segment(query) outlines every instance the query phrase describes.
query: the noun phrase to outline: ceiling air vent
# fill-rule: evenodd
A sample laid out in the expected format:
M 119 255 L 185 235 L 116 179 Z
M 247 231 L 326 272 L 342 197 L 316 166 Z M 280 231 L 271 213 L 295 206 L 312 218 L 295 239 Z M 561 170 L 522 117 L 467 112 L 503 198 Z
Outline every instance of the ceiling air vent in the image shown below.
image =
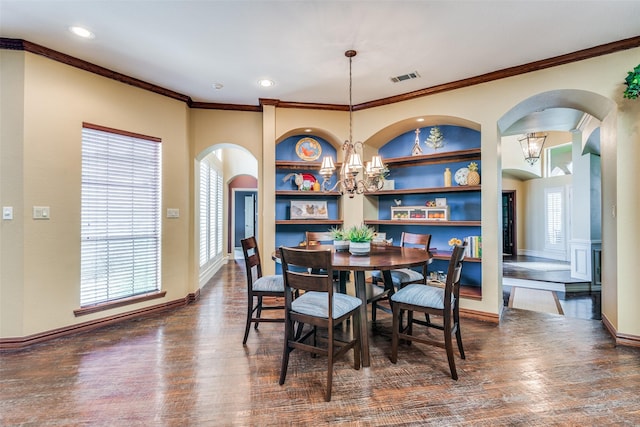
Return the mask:
M 392 82 L 396 83 L 407 80 L 419 78 L 420 77 L 419 73 L 416 71 L 414 72 L 390 78 Z

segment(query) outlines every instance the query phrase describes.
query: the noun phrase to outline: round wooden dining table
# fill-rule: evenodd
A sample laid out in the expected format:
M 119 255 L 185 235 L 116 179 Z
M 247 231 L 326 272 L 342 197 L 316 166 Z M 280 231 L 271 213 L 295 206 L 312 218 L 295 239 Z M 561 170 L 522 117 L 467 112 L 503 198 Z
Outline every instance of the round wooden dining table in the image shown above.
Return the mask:
M 360 309 L 361 322 L 360 328 L 362 359 L 362 367 L 370 367 L 370 357 L 368 331 L 367 298 L 365 275 L 365 271 L 381 270 L 386 286 L 391 286 L 390 270 L 401 268 L 407 268 L 422 265 L 429 262 L 432 256 L 429 252 L 418 248 L 392 246 L 372 245 L 370 254 L 366 256 L 355 256 L 346 251 L 335 251 L 332 245 L 314 245 L 307 248 L 317 250 L 330 249 L 332 253 L 332 263 L 333 269 L 342 272 L 353 271 L 355 277 L 354 282 L 356 295 L 362 302 Z M 278 250 L 274 254 L 274 259 L 278 259 L 280 254 Z

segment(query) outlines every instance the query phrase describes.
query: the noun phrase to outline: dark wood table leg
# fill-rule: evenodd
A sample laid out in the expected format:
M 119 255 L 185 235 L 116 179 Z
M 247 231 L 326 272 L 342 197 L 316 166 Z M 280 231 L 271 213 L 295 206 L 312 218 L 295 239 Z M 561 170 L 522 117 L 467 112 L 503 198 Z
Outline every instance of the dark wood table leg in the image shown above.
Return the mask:
M 354 271 L 355 279 L 355 285 L 356 295 L 362 302 L 360 309 L 360 315 L 361 319 L 360 324 L 361 349 L 362 359 L 362 367 L 370 367 L 370 361 L 369 342 L 368 327 L 367 302 L 365 282 L 365 275 L 364 271 Z
M 339 292 L 345 294 L 347 293 L 346 288 L 346 283 L 347 279 L 348 271 L 339 271 Z

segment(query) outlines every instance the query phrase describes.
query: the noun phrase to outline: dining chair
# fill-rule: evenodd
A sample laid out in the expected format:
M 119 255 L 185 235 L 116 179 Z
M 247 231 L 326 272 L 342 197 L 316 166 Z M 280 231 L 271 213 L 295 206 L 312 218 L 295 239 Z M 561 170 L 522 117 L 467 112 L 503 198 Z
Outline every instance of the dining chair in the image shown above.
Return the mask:
M 305 231 L 305 242 L 307 247 L 315 245 L 324 244 L 333 244 L 333 238 L 329 232 L 319 232 Z
M 241 240 L 244 257 L 247 280 L 247 316 L 243 344 L 246 344 L 251 324 L 252 322 L 257 331 L 260 322 L 271 322 L 284 323 L 284 305 L 264 305 L 264 298 L 280 298 L 280 302 L 284 300 L 284 280 L 282 275 L 269 275 L 263 276 L 262 271 L 260 255 L 257 242 L 254 236 Z M 262 317 L 262 310 L 281 310 L 283 313 L 282 317 Z
M 389 285 L 384 283 L 382 272 L 376 270 L 371 273 L 373 284 L 377 285 L 382 282 L 384 287 L 385 291 L 375 298 L 370 301 L 372 305 L 372 321 L 376 321 L 376 313 L 378 309 L 385 311 L 391 311 L 378 305 L 381 300 L 388 300 L 389 296 L 395 292 L 395 289 L 400 289 L 408 284 L 417 283 L 427 284 L 427 269 L 428 263 L 421 265 L 421 272 L 410 268 L 395 269 L 390 271 L 393 288 L 390 289 Z M 422 234 L 403 232 L 400 241 L 400 246 L 405 247 L 415 247 L 423 249 L 428 252 L 431 239 L 431 234 Z
M 453 335 L 455 334 L 458 348 L 462 359 L 465 359 L 461 335 L 459 319 L 459 305 L 460 279 L 466 244 L 454 247 L 449 263 L 446 280 L 443 287 L 420 284 L 411 284 L 395 292 L 391 297 L 393 314 L 392 329 L 392 341 L 391 362 L 395 364 L 397 359 L 399 340 L 413 341 L 425 344 L 429 344 L 444 348 L 446 352 L 452 379 L 458 380 L 453 351 Z M 424 335 L 413 335 L 413 324 L 418 324 L 430 328 L 435 328 L 444 331 L 444 340 L 439 340 L 431 337 L 428 333 Z M 426 321 L 414 319 L 414 312 L 440 316 L 443 324 L 434 324 L 428 316 Z M 401 311 L 407 311 L 407 327 L 401 327 Z
M 333 238 L 330 232 L 323 232 L 305 231 L 305 243 L 307 248 L 311 248 L 312 246 L 324 244 L 330 245 L 333 244 Z M 346 293 L 346 282 L 348 279 L 348 272 L 343 272 L 333 271 L 333 280 L 339 283 L 339 293 Z M 342 279 L 340 275 L 343 275 Z
M 359 370 L 361 362 L 360 317 L 359 308 L 362 303 L 360 299 L 349 295 L 334 292 L 332 276 L 331 250 L 316 250 L 280 247 L 285 289 L 285 336 L 279 385 L 284 385 L 287 372 L 290 353 L 295 349 L 306 351 L 316 355 L 323 355 L 328 357 L 327 386 L 325 396 L 326 401 L 331 401 L 332 381 L 334 360 L 353 349 L 354 369 Z M 337 337 L 335 327 L 348 319 L 352 319 L 352 335 L 341 339 Z M 326 334 L 326 338 L 317 334 L 320 328 Z M 311 326 L 305 331 L 305 325 Z

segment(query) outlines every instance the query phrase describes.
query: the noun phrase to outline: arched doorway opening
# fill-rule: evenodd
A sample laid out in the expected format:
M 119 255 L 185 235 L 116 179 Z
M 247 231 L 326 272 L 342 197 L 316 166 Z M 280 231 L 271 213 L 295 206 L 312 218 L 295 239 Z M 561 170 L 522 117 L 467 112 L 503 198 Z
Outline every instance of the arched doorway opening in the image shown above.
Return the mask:
M 233 258 L 234 235 L 231 231 L 235 215 L 233 208 L 233 189 L 242 188 L 251 184 L 257 198 L 257 187 L 258 163 L 256 158 L 246 149 L 238 145 L 227 143 L 211 145 L 197 155 L 195 160 L 194 217 L 194 228 L 199 276 L 200 288 L 212 277 L 229 258 Z M 258 233 L 256 222 L 252 232 Z M 247 178 L 234 181 L 238 176 Z M 241 185 L 236 188 L 235 184 Z
M 568 262 L 571 279 L 563 283 L 562 298 L 572 289 L 572 283 L 588 284 L 588 291 L 600 291 L 600 255 L 605 244 L 615 247 L 615 233 L 606 233 L 607 227 L 616 227 L 606 223 L 601 214 L 605 199 L 615 192 L 615 175 L 606 175 L 604 171 L 612 167 L 607 161 L 615 162 L 615 130 L 606 134 L 610 144 L 601 144 L 602 126 L 609 126 L 616 107 L 612 101 L 595 93 L 575 90 L 558 90 L 532 96 L 512 108 L 497 122 L 501 140 L 499 147 L 502 158 L 502 190 L 517 192 L 518 244 L 517 253 Z M 526 164 L 517 139 L 532 132 L 545 132 L 552 140 L 540 161 L 533 165 Z M 570 147 L 567 177 L 558 165 L 553 167 L 553 145 L 559 141 Z M 599 319 L 601 314 L 600 295 L 596 294 L 594 312 L 591 318 Z M 559 200 L 556 210 L 550 210 L 550 194 L 557 197 L 553 200 Z M 551 224 L 554 213 L 560 221 L 558 225 Z M 505 264 L 501 263 L 506 284 L 508 275 L 504 273 Z M 519 156 L 519 163 L 513 159 Z M 606 298 L 604 289 L 602 299 Z

